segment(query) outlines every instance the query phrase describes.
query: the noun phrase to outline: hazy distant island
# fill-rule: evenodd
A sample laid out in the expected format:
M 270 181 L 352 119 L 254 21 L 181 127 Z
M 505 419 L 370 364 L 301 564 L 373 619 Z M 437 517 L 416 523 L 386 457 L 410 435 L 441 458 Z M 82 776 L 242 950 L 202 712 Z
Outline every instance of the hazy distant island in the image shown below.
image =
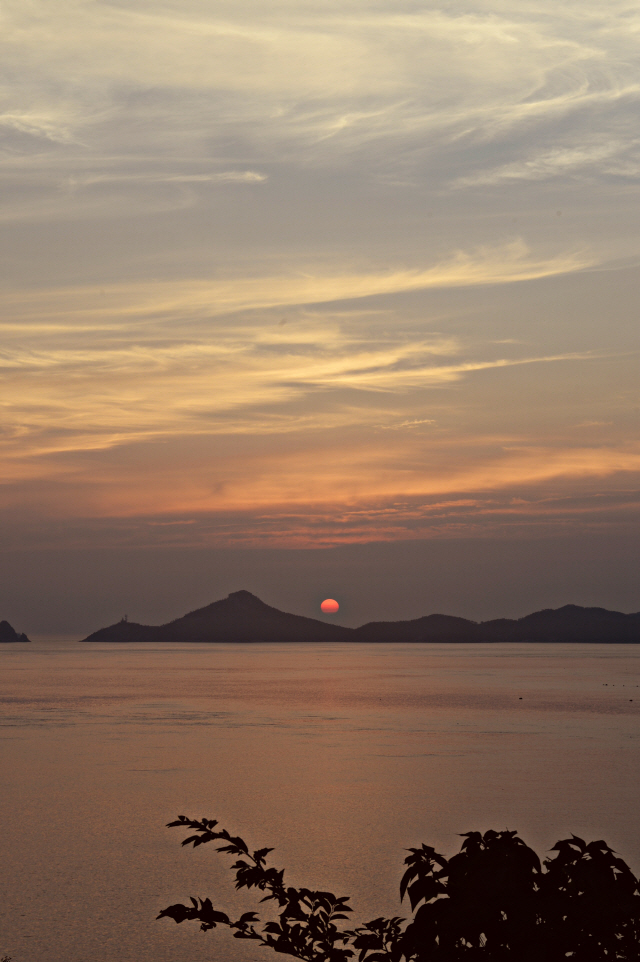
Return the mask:
M 5 619 L 0 622 L 0 644 L 5 643 L 30 642 L 30 640 L 25 633 L 18 634 L 10 624 Z
M 141 625 L 124 619 L 89 635 L 82 642 L 193 642 L 216 643 L 313 642 L 426 643 L 534 642 L 551 643 L 640 643 L 640 613 L 626 614 L 601 608 L 586 608 L 573 605 L 539 611 L 518 619 L 497 619 L 480 623 L 454 616 L 432 614 L 408 621 L 368 623 L 357 628 L 349 628 L 281 611 L 266 604 L 250 592 L 242 590 L 166 624 L 158 626 Z

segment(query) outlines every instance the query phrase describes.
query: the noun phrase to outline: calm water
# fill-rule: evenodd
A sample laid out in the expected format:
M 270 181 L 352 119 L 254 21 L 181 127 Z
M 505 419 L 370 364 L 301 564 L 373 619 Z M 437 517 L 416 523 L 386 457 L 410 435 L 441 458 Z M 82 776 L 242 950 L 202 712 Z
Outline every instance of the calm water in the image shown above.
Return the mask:
M 514 828 L 541 853 L 572 831 L 589 839 L 603 837 L 640 871 L 640 827 L 636 813 L 640 784 L 640 646 L 150 646 L 36 644 L 0 646 L 2 786 L 0 809 L 3 832 L 0 956 L 6 952 L 17 962 L 181 962 L 267 959 L 270 955 L 216 931 L 203 935 L 193 925 L 153 920 L 159 909 L 194 895 L 210 895 L 218 907 L 233 913 L 255 907 L 252 897 L 234 895 L 227 858 L 209 847 L 180 849 L 181 832 L 163 826 L 178 814 L 213 817 L 256 847 L 274 846 L 274 864 L 287 867 L 289 883 L 353 895 L 354 922 L 386 912 L 400 915 L 397 893 L 404 848 L 425 841 L 450 855 L 459 847 L 459 831 Z

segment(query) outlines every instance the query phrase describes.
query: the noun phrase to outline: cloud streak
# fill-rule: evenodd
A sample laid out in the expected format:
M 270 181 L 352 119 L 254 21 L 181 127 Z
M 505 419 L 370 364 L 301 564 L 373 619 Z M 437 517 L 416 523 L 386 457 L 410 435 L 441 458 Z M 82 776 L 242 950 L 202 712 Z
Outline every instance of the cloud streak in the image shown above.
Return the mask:
M 552 277 L 587 269 L 597 264 L 597 258 L 589 251 L 574 251 L 546 257 L 535 257 L 521 238 L 495 248 L 483 248 L 471 253 L 461 250 L 435 266 L 414 270 L 388 269 L 383 271 L 322 273 L 311 267 L 286 275 L 204 280 L 195 279 L 169 283 L 115 285 L 91 289 L 6 292 L 4 300 L 10 313 L 24 321 L 50 319 L 63 316 L 70 318 L 80 315 L 86 319 L 109 318 L 109 324 L 117 324 L 120 317 L 128 324 L 139 318 L 171 314 L 183 317 L 205 314 L 213 316 L 241 311 L 348 300 L 413 291 L 506 284 Z
M 463 358 L 464 348 L 456 338 L 413 331 L 375 333 L 370 325 L 350 320 L 350 314 L 304 313 L 303 304 L 345 301 L 354 309 L 362 298 L 424 289 L 489 285 L 558 274 L 582 267 L 587 261 L 572 255 L 545 261 L 532 258 L 523 243 L 515 243 L 498 250 L 458 253 L 448 261 L 423 271 L 331 276 L 298 276 L 171 284 L 136 285 L 104 291 L 86 290 L 15 292 L 5 298 L 5 320 L 0 324 L 5 346 L 0 352 L 0 370 L 6 385 L 4 408 L 6 456 L 24 458 L 65 451 L 107 448 L 148 438 L 186 434 L 276 433 L 386 421 L 376 401 L 371 410 L 356 399 L 359 395 L 404 394 L 459 381 L 475 373 L 513 366 L 584 360 L 591 355 L 574 351 L 538 356 Z M 265 323 L 264 312 L 293 307 L 303 312 L 295 324 Z M 299 403 L 317 393 L 340 398 L 300 417 Z M 25 344 L 24 335 L 30 328 L 38 341 Z
M 121 148 L 125 154 L 204 154 L 207 142 L 234 144 L 255 158 L 278 160 L 288 155 L 310 165 L 342 163 L 375 143 L 374 167 L 404 168 L 426 155 L 434 157 L 455 145 L 459 164 L 466 165 L 480 143 L 498 142 L 503 153 L 511 142 L 521 155 L 502 175 L 511 177 L 517 169 L 561 172 L 557 163 L 536 162 L 529 154 L 560 118 L 572 117 L 564 157 L 590 151 L 593 166 L 630 151 L 625 131 L 632 133 L 640 87 L 634 38 L 640 26 L 637 14 L 624 3 L 609 3 L 605 19 L 598 4 L 585 0 L 579 19 L 548 0 L 523 5 L 481 4 L 464 14 L 406 3 L 391 7 L 353 2 L 342 5 L 273 3 L 267 8 L 252 1 L 211 6 L 191 0 L 180 3 L 83 4 L 78 0 L 61 0 L 54 10 L 42 0 L 27 4 L 5 3 L 3 61 L 13 77 L 11 106 L 0 117 L 0 123 L 27 137 L 65 147 L 68 165 Z M 522 132 L 536 127 L 536 137 L 523 142 Z M 459 173 L 470 184 L 474 175 Z M 594 134 L 602 147 L 593 149 Z
M 622 268 L 640 253 L 634 191 L 640 168 L 638 128 L 640 13 L 621 0 L 560 6 L 551 0 L 476 0 L 465 7 L 362 0 L 256 0 L 60 1 L 8 0 L 2 7 L 0 185 L 3 189 L 0 341 L 2 488 L 5 510 L 41 517 L 126 518 L 146 517 L 154 527 L 223 533 L 226 517 L 239 543 L 269 537 L 288 541 L 414 537 L 435 527 L 454 536 L 457 525 L 482 525 L 536 515 L 552 488 L 562 500 L 588 488 L 593 517 L 597 500 L 638 477 L 634 422 L 637 282 Z M 515 504 L 524 489 L 535 491 L 525 507 Z

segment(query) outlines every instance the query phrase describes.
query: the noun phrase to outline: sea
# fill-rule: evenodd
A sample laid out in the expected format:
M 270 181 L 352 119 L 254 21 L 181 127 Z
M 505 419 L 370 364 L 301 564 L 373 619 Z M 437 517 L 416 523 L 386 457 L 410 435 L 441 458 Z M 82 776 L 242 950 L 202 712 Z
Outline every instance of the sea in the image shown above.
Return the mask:
M 640 645 L 519 645 L 199 644 L 125 645 L 43 641 L 0 646 L 1 774 L 0 953 L 17 962 L 248 962 L 273 956 L 253 943 L 235 941 L 225 928 L 202 933 L 194 923 L 155 919 L 162 908 L 197 897 L 211 897 L 215 907 L 233 916 L 257 908 L 264 919 L 274 911 L 252 892 L 234 892 L 231 858 L 208 845 L 180 847 L 186 832 L 165 826 L 179 815 L 211 818 L 255 848 L 272 847 L 271 864 L 286 871 L 286 884 L 351 896 L 354 926 L 381 915 L 408 917 L 409 907 L 398 899 L 406 849 L 426 843 L 448 856 L 459 850 L 463 832 L 511 829 L 545 858 L 556 841 L 574 833 L 588 841 L 604 838 L 638 874 L 640 870 Z

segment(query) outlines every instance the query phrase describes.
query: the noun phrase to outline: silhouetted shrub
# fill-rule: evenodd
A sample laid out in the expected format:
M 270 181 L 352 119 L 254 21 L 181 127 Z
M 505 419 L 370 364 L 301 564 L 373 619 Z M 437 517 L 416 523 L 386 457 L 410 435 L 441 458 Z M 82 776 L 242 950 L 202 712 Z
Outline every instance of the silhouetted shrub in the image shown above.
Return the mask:
M 337 898 L 332 893 L 285 887 L 284 871 L 267 866 L 268 847 L 251 853 L 243 839 L 216 828 L 216 820 L 194 820 L 181 816 L 168 827 L 184 827 L 196 832 L 181 843 L 196 846 L 213 841 L 224 843 L 216 850 L 239 857 L 233 865 L 237 888 L 255 888 L 265 894 L 260 901 L 276 901 L 279 920 L 262 923 L 253 911 L 234 921 L 213 907 L 210 899 L 191 898 L 191 905 L 176 904 L 162 910 L 157 918 L 199 921 L 204 932 L 220 925 L 229 926 L 236 939 L 250 939 L 277 952 L 310 962 L 342 962 L 357 956 L 358 962 L 543 962 L 609 962 L 613 960 L 640 960 L 640 887 L 627 865 L 602 840 L 588 843 L 575 836 L 558 842 L 551 851 L 557 854 L 541 864 L 537 855 L 512 831 L 466 832 L 460 852 L 448 860 L 428 846 L 410 850 L 400 888 L 401 901 L 407 896 L 414 916 L 405 927 L 403 918 L 377 918 L 357 928 L 343 929 L 339 925 L 352 911 L 348 897 Z

